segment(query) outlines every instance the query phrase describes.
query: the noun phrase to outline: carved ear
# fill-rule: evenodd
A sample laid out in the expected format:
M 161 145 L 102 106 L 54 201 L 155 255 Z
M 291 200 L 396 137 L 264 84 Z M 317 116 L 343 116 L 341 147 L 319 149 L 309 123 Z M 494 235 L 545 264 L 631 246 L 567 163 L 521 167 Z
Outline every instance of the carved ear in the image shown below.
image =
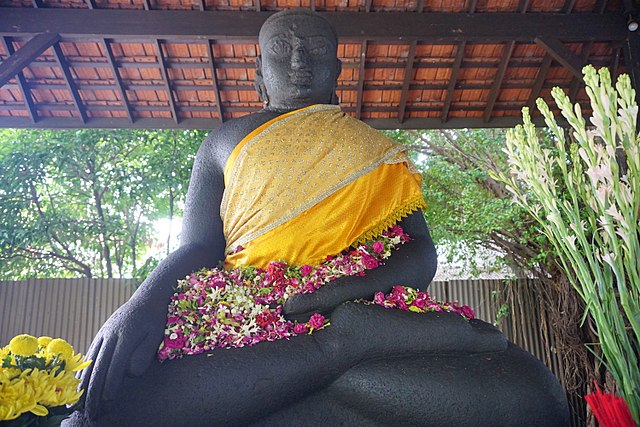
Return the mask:
M 265 85 L 264 84 L 262 70 L 261 56 L 259 54 L 256 58 L 256 67 L 254 83 L 255 88 L 258 94 L 260 99 L 266 107 L 269 103 L 269 100 Z
M 337 58 L 336 75 L 335 80 L 335 84 L 334 88 L 330 102 L 330 104 L 339 105 L 339 97 L 338 99 L 336 88 L 337 90 L 337 84 L 338 78 L 341 73 L 342 69 L 342 63 L 339 58 L 338 60 Z

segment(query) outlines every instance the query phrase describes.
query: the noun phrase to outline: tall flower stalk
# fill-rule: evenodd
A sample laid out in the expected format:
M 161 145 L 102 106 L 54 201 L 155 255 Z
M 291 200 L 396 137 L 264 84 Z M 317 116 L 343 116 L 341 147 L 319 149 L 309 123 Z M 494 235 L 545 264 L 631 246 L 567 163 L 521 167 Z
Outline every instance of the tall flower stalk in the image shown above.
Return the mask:
M 526 209 L 539 224 L 540 228 L 552 243 L 559 261 L 577 291 L 587 304 L 584 318 L 591 314 L 599 337 L 599 352 L 605 365 L 614 378 L 636 422 L 640 423 L 640 249 L 639 239 L 640 173 L 639 136 L 636 128 L 638 109 L 629 76 L 621 74 L 614 89 L 608 69 L 604 68 L 597 71 L 590 65 L 583 69 L 587 92 L 593 111 L 588 128 L 578 103 L 574 105 L 560 88 L 553 88 L 552 95 L 568 124 L 573 138 L 569 138 L 557 123 L 547 104 L 540 98 L 536 103 L 553 135 L 552 142 L 545 147 L 531 121 L 528 109 L 523 109 L 524 124 L 507 133 L 506 150 L 512 175 L 496 177 L 506 184 L 516 203 Z

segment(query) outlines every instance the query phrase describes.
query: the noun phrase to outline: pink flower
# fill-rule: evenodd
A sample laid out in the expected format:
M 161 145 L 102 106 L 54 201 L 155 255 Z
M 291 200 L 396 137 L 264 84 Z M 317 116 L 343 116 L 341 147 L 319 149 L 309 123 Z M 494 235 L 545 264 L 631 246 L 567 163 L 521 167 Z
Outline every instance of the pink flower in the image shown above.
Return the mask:
M 379 254 L 383 252 L 384 250 L 384 245 L 382 242 L 378 241 L 374 243 L 372 247 L 374 253 Z
M 473 319 L 475 316 L 475 314 L 473 310 L 468 306 L 465 305 L 461 307 L 462 314 L 469 319 Z
M 319 313 L 314 313 L 310 318 L 308 323 L 311 328 L 317 329 L 321 328 L 324 324 L 325 319 L 324 316 Z
M 305 264 L 300 267 L 300 271 L 302 276 L 305 277 L 309 275 L 313 269 L 311 266 Z
M 362 256 L 362 260 L 364 265 L 367 269 L 371 269 L 375 268 L 379 266 L 379 260 L 372 256 L 367 254 L 363 254 Z
M 306 324 L 300 323 L 299 323 L 294 326 L 294 333 L 299 334 L 303 334 L 308 332 L 309 330 L 309 329 Z
M 374 297 L 374 302 L 379 305 L 384 305 L 385 298 L 383 293 L 381 292 L 377 292 Z

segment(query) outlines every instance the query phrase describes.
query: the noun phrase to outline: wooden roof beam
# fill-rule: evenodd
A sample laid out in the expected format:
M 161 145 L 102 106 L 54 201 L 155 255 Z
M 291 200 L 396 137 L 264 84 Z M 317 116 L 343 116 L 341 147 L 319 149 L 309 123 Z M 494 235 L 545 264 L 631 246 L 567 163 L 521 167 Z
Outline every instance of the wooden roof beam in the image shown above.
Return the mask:
M 127 117 L 131 123 L 134 119 L 130 104 L 129 104 L 121 77 L 119 73 L 116 61 L 109 40 L 105 39 L 102 44 L 105 49 L 106 56 L 116 83 L 118 93 L 119 93 L 122 100 L 123 106 L 127 114 Z
M 173 119 L 150 118 L 138 118 L 135 123 L 130 123 L 126 118 L 114 118 L 94 117 L 83 123 L 77 118 L 51 117 L 41 117 L 37 124 L 31 123 L 29 119 L 24 117 L 0 117 L 0 126 L 10 128 L 111 128 L 128 129 L 132 128 L 141 129 L 216 129 L 221 125 L 218 120 L 209 118 L 203 119 L 183 119 L 177 126 Z M 363 119 L 364 122 L 378 129 L 438 129 L 443 126 L 439 118 L 410 118 L 400 125 L 395 119 Z M 495 117 L 490 124 L 485 122 L 480 118 L 451 118 L 448 123 L 448 128 L 464 128 L 513 127 L 523 121 L 519 115 L 511 117 Z M 544 126 L 543 120 L 534 117 L 533 122 L 539 126 Z
M 466 42 L 458 42 L 456 56 L 453 64 L 450 78 L 446 96 L 440 118 L 443 123 L 447 123 L 450 108 L 457 81 L 457 77 L 460 70 L 466 47 Z
M 356 108 L 355 115 L 357 119 L 361 119 L 362 108 L 363 102 L 364 80 L 365 68 L 366 62 L 367 40 L 363 40 L 361 44 L 360 62 L 358 72 L 358 79 L 356 99 Z
M 59 44 L 57 43 L 53 46 L 54 56 L 59 67 L 63 75 L 66 86 L 71 95 L 72 99 L 77 111 L 79 114 L 82 122 L 86 123 L 88 119 L 85 108 L 82 101 L 77 87 L 71 74 L 70 68 Z
M 615 13 L 596 14 L 504 13 L 471 14 L 459 13 L 380 13 L 320 12 L 334 25 L 341 40 L 360 41 L 366 39 L 370 41 L 405 42 L 416 40 L 436 40 L 440 43 L 453 43 L 460 41 L 489 43 L 514 41 L 531 43 L 538 37 L 573 42 L 626 40 L 627 34 L 625 16 Z M 185 40 L 240 40 L 255 41 L 261 25 L 271 13 L 265 12 L 173 11 L 115 10 L 4 8 L 0 18 L 0 36 L 25 37 L 44 32 L 58 33 L 65 38 L 118 38 L 139 39 L 152 41 L 156 39 Z
M 576 55 L 557 39 L 544 37 L 535 37 L 535 43 L 543 49 L 557 61 L 569 70 L 572 74 L 582 80 L 582 69 L 587 63 Z
M 162 47 L 160 41 L 156 39 L 154 45 L 156 53 L 160 67 L 161 74 L 164 82 L 164 86 L 166 91 L 168 95 L 168 99 L 171 112 L 173 118 L 176 124 L 179 124 L 179 119 L 172 89 L 167 69 L 166 61 L 162 52 Z
M 208 41 L 207 44 L 207 54 L 211 72 L 212 76 L 212 90 L 214 91 L 216 102 L 216 110 L 221 123 L 225 122 L 224 121 L 224 114 L 222 106 L 221 93 L 217 76 L 217 72 L 215 64 L 215 59 L 212 42 Z
M 499 94 L 507 67 L 515 46 L 515 42 L 511 40 L 504 48 L 502 58 L 494 79 L 494 82 L 490 91 L 487 103 L 483 116 L 483 120 L 486 122 L 490 122 L 494 107 L 494 106 Z
M 417 41 L 410 42 L 407 58 L 406 64 L 404 72 L 404 79 L 401 92 L 401 96 L 399 104 L 398 113 L 398 120 L 401 124 L 405 120 L 406 106 L 408 98 L 409 89 L 413 74 L 413 66 L 415 58 L 416 52 L 416 47 Z
M 36 123 L 38 119 L 37 113 L 30 90 L 22 71 L 21 71 L 16 74 L 18 84 L 18 88 L 25 103 L 26 108 L 32 123 Z M 3 46 L 8 55 L 13 55 L 15 52 L 10 38 L 0 37 L 0 42 Z
M 568 95 L 571 100 L 575 102 L 575 98 L 583 80 L 582 78 L 578 78 L 574 76 L 571 81 Z M 583 44 L 580 56 L 580 58 L 584 63 L 588 63 L 588 59 L 591 53 L 593 47 L 593 43 L 594 42 L 590 41 Z
M 541 65 L 539 69 L 533 86 L 531 90 L 530 95 L 527 101 L 526 106 L 531 110 L 534 108 L 537 97 L 538 98 L 542 88 L 553 59 L 549 54 L 545 54 Z
M 44 52 L 60 40 L 60 36 L 55 33 L 43 33 L 35 36 L 17 51 L 12 54 L 0 64 L 0 88 L 21 71 L 24 67 L 28 65 Z

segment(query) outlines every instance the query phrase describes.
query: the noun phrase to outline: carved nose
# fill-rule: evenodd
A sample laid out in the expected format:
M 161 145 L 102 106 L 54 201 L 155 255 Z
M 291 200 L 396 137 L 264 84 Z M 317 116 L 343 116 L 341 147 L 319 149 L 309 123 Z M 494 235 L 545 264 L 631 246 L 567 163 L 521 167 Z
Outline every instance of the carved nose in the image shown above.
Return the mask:
M 298 70 L 308 68 L 309 64 L 308 56 L 303 46 L 298 46 L 293 49 L 291 59 L 291 63 L 292 69 Z

